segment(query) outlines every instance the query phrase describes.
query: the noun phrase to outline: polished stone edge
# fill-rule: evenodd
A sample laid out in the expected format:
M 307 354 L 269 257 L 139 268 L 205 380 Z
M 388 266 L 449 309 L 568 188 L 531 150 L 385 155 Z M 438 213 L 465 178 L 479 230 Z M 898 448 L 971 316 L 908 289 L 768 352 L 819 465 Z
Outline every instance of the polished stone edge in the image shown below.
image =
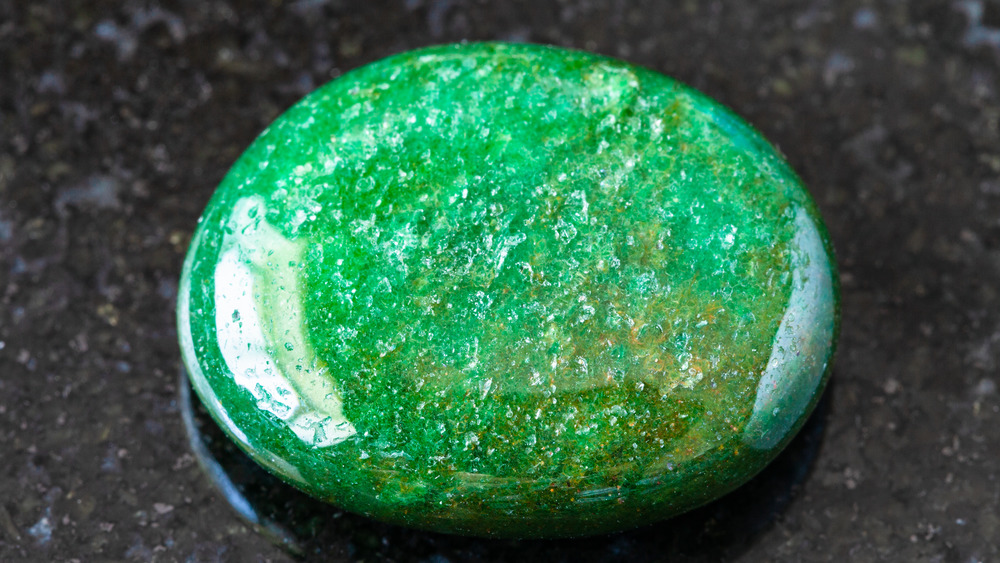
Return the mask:
M 638 551 L 649 556 L 638 561 L 658 561 L 664 546 L 671 546 L 671 553 L 694 553 L 711 560 L 745 549 L 781 517 L 811 473 L 823 444 L 835 380 L 831 380 L 798 432 L 763 470 L 724 496 L 689 512 L 635 529 L 574 538 L 512 539 L 454 535 L 381 522 L 337 508 L 307 495 L 263 469 L 232 441 L 194 395 L 186 371 L 181 368 L 178 379 L 179 406 L 191 449 L 212 485 L 242 521 L 292 556 L 301 557 L 311 553 L 331 555 L 331 551 L 344 549 L 360 558 L 379 559 L 390 546 L 409 545 L 415 553 L 427 551 L 459 559 L 472 548 L 501 552 L 517 560 L 545 550 L 571 558 L 611 550 L 622 542 L 638 545 Z

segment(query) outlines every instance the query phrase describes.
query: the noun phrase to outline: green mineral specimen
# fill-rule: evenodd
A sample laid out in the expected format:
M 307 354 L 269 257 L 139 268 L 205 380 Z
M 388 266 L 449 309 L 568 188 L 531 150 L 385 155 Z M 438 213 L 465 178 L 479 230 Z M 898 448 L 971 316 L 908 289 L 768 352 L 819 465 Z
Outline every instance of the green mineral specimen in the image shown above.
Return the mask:
M 787 164 L 761 136 L 729 111 L 701 94 L 658 73 L 592 54 L 533 45 L 461 44 L 407 52 L 351 72 L 310 94 L 271 125 L 236 163 L 210 201 L 194 236 L 183 271 L 178 307 L 180 345 L 194 388 L 217 422 L 252 458 L 291 484 L 348 510 L 390 522 L 451 533 L 507 537 L 560 537 L 615 531 L 680 513 L 725 494 L 758 473 L 789 441 L 814 407 L 829 373 L 838 330 L 838 283 L 830 243 L 813 202 Z

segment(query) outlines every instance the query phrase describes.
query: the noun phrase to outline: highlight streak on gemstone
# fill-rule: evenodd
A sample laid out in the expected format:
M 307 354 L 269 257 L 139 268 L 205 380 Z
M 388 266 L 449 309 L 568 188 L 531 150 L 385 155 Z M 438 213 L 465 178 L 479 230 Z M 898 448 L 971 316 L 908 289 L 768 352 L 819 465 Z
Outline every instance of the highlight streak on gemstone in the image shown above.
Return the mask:
M 301 296 L 297 268 L 302 256 L 301 245 L 284 237 L 266 222 L 264 201 L 257 197 L 249 197 L 236 202 L 229 224 L 230 233 L 225 236 L 215 274 L 216 329 L 222 354 L 236 383 L 252 394 L 258 407 L 284 421 L 300 439 L 314 447 L 329 447 L 342 442 L 357 432 L 344 415 L 341 401 L 321 362 L 304 336 Z
M 766 369 L 758 385 L 756 399 L 751 417 L 745 429 L 745 438 L 751 446 L 761 449 L 773 448 L 787 434 L 791 427 L 802 415 L 812 398 L 812 394 L 827 368 L 826 357 L 815 351 L 828 349 L 833 345 L 834 327 L 822 321 L 834 316 L 833 284 L 822 239 L 815 224 L 804 209 L 800 207 L 795 209 L 795 234 L 792 244 L 792 291 L 786 311 L 782 319 Z

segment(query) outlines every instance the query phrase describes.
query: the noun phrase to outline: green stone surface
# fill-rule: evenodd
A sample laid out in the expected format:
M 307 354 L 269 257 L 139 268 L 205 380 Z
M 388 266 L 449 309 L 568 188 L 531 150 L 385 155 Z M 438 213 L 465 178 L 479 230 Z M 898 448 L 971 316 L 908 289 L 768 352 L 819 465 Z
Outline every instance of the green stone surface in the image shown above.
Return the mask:
M 404 53 L 351 72 L 312 93 L 269 127 L 236 163 L 204 211 L 185 264 L 177 310 L 183 356 L 195 389 L 217 422 L 254 459 L 295 486 L 343 508 L 387 521 L 453 533 L 515 537 L 559 537 L 617 530 L 681 513 L 732 490 L 763 468 L 793 436 L 814 406 L 829 374 L 838 328 L 837 280 L 830 245 L 813 202 L 786 163 L 755 131 L 719 104 L 660 74 L 600 56 L 540 46 L 467 43 Z

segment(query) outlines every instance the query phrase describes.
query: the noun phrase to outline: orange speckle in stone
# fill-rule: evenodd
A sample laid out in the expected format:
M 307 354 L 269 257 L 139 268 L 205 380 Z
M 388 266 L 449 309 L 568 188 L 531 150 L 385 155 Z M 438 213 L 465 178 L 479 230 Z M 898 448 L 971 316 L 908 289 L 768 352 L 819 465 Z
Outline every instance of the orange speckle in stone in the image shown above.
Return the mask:
M 689 368 L 692 374 L 697 374 L 698 377 L 702 377 L 705 372 L 709 370 L 711 362 L 707 359 L 698 357 L 690 360 L 689 364 Z
M 700 315 L 702 319 L 706 320 L 710 323 L 714 323 L 717 319 L 717 314 L 724 312 L 724 308 L 720 304 L 716 302 L 711 302 L 708 306 L 705 312 Z

